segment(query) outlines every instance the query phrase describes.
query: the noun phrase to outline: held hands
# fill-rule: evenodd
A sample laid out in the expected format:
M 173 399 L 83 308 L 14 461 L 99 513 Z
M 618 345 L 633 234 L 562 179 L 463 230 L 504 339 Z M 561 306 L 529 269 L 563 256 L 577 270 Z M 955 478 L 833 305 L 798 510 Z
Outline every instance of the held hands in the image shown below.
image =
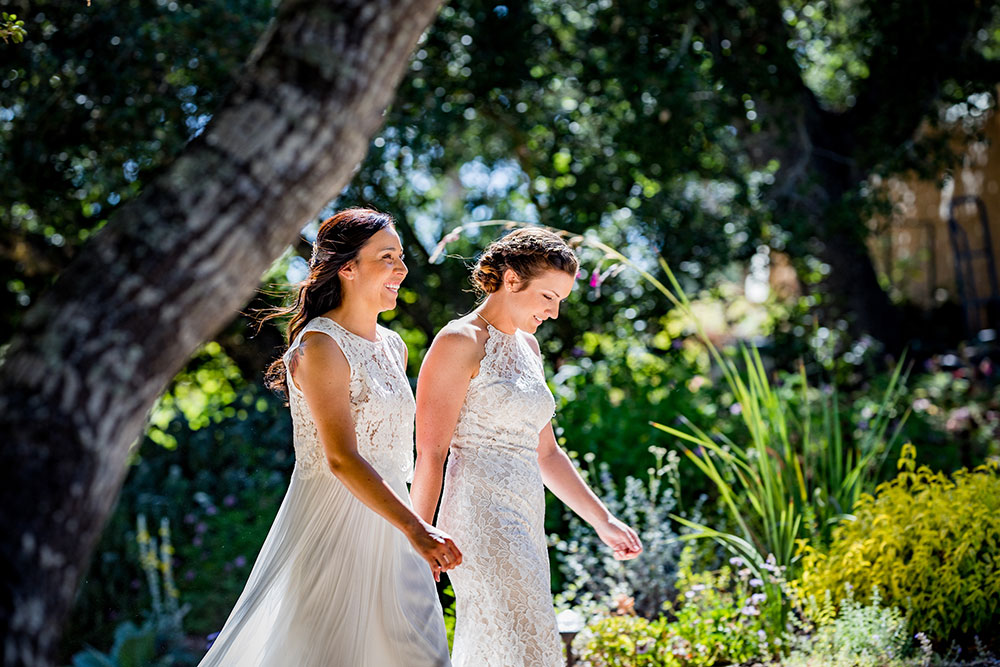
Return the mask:
M 431 568 L 435 581 L 440 581 L 440 573 L 454 568 L 462 563 L 462 555 L 450 536 L 439 529 L 425 522 L 421 522 L 421 526 L 414 535 L 409 536 L 410 542 L 419 555 L 427 561 Z
M 614 558 L 620 561 L 633 559 L 643 552 L 643 548 L 641 542 L 635 530 L 614 517 L 610 517 L 606 520 L 593 525 L 600 539 L 607 545 L 612 548 Z

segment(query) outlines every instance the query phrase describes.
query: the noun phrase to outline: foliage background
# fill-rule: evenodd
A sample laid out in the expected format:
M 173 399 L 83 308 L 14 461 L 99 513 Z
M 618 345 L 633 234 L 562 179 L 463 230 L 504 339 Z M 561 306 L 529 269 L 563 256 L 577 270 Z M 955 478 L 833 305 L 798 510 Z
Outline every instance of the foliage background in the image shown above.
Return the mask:
M 433 335 L 448 319 L 475 306 L 465 267 L 500 228 L 469 229 L 450 240 L 444 261 L 430 261 L 437 242 L 462 223 L 502 218 L 549 225 L 609 244 L 650 271 L 661 256 L 674 270 L 721 349 L 742 338 L 758 343 L 777 391 L 793 396 L 800 361 L 813 388 L 840 387 L 841 426 L 850 437 L 862 435 L 899 352 L 909 344 L 914 369 L 898 413 L 911 410 L 900 441 L 917 441 L 920 460 L 946 473 L 1000 454 L 1000 395 L 989 346 L 964 346 L 954 319 L 894 305 L 879 285 L 864 245 L 869 216 L 889 205 L 870 177 L 912 170 L 922 174 L 945 174 L 994 104 L 1000 28 L 997 3 L 693 0 L 683 2 L 583 0 L 508 3 L 457 0 L 446 4 L 414 54 L 407 77 L 353 182 L 327 210 L 358 203 L 386 210 L 398 219 L 412 270 L 400 294 L 400 307 L 384 319 L 408 342 L 412 378 Z M 24 21 L 24 42 L 0 45 L 0 278 L 0 344 L 9 338 L 27 308 L 106 221 L 205 127 L 276 8 L 270 0 L 36 2 L 0 0 L 0 8 Z M 280 399 L 261 389 L 261 371 L 282 346 L 282 331 L 239 315 L 195 355 L 154 409 L 118 505 L 95 554 L 64 643 L 67 657 L 85 644 L 107 647 L 116 623 L 141 617 L 149 605 L 134 547 L 135 515 L 169 518 L 174 531 L 178 585 L 189 608 L 184 627 L 196 639 L 218 629 L 236 598 L 283 494 L 292 463 L 288 415 Z M 647 423 L 690 424 L 738 438 L 741 408 L 694 334 L 694 326 L 633 272 L 584 243 L 582 277 L 562 315 L 539 333 L 559 407 L 558 436 L 566 448 L 607 465 L 612 479 L 642 478 L 656 464 L 649 447 L 677 448 L 673 439 Z M 802 294 L 753 302 L 743 291 L 748 266 L 766 266 L 776 252 L 790 257 Z M 314 222 L 261 281 L 266 288 L 245 312 L 277 302 L 303 274 Z M 697 508 L 720 529 L 733 528 L 714 505 L 716 490 L 684 461 L 677 470 L 676 510 L 684 515 Z M 547 529 L 566 534 L 570 524 L 554 503 L 547 513 Z M 568 583 L 554 570 L 554 587 Z

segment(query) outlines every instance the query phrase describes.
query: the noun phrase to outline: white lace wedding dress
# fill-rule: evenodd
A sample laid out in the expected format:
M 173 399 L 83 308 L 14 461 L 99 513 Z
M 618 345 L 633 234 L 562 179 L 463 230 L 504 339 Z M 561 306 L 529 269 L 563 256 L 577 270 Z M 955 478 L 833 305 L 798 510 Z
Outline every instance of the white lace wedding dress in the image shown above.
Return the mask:
M 556 667 L 564 664 L 553 606 L 544 524 L 545 495 L 537 457 L 539 433 L 554 415 L 554 400 L 545 382 L 541 361 L 530 347 L 525 333 L 506 334 L 487 324 L 488 337 L 478 375 L 472 378 L 452 440 L 438 525 L 452 536 L 463 555 L 463 564 L 448 573 L 456 594 L 457 604 L 453 659 L 455 667 Z
M 438 667 L 450 664 L 442 614 L 430 568 L 399 531 L 352 495 L 327 467 L 315 424 L 304 398 L 288 374 L 289 400 L 293 423 L 296 461 L 289 488 L 239 600 L 201 665 L 235 667 Z M 403 499 L 408 499 L 406 481 L 412 470 L 414 399 L 405 375 L 405 346 L 396 333 L 378 326 L 376 342 L 351 333 L 330 319 L 318 317 L 310 321 L 288 350 L 290 355 L 307 332 L 323 332 L 337 342 L 351 366 L 350 385 L 351 406 L 359 451 Z

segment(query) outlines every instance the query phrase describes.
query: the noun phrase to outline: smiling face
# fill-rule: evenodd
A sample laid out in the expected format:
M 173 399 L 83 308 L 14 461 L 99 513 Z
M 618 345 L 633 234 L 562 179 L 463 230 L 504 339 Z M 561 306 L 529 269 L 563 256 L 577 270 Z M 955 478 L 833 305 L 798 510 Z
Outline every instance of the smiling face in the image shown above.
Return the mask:
M 508 300 L 512 322 L 520 329 L 533 334 L 545 319 L 554 319 L 558 317 L 560 304 L 569 296 L 575 281 L 575 275 L 560 270 L 550 269 L 544 271 L 527 281 L 521 281 L 513 270 L 507 269 L 504 273 L 504 282 L 511 287 Z
M 408 272 L 405 264 L 403 251 L 398 234 L 392 227 L 386 227 L 377 232 L 361 247 L 355 260 L 340 270 L 341 278 L 346 294 L 353 298 L 360 298 L 377 305 L 379 312 L 395 309 L 400 284 Z

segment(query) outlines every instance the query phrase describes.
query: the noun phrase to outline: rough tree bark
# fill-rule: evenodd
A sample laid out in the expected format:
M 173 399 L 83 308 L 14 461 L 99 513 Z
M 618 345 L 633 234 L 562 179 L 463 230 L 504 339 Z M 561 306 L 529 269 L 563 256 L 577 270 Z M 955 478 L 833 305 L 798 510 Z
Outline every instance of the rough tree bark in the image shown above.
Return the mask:
M 299 229 L 345 186 L 379 125 L 417 40 L 432 19 L 440 0 L 285 0 L 234 90 L 207 128 L 135 202 L 119 211 L 27 315 L 0 365 L 0 535 L 0 624 L 4 665 L 48 665 L 89 556 L 124 478 L 127 447 L 141 435 L 145 416 L 155 398 L 200 342 L 215 334 L 247 300 L 267 266 L 294 239 Z

